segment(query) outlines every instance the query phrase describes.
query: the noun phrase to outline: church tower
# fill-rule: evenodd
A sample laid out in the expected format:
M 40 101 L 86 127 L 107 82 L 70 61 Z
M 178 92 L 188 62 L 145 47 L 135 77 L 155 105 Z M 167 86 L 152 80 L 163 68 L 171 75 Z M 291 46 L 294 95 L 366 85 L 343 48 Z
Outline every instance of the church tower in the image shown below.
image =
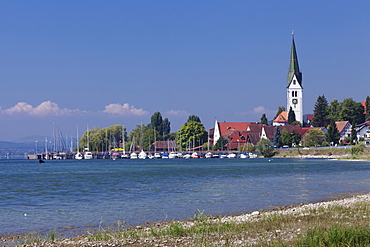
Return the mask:
M 296 120 L 303 124 L 303 95 L 302 78 L 302 74 L 299 69 L 297 54 L 294 39 L 294 34 L 293 32 L 292 41 L 289 70 L 287 77 L 287 111 L 289 112 L 291 106 L 296 116 Z

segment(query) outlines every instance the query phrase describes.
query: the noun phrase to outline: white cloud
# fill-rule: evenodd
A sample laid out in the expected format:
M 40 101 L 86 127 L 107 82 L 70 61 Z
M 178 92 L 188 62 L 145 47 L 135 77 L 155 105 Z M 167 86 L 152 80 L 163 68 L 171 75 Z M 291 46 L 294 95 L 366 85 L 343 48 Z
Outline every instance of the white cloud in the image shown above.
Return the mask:
M 43 102 L 39 105 L 35 107 L 25 102 L 20 102 L 18 103 L 14 106 L 8 109 L 2 110 L 1 112 L 5 114 L 13 115 L 18 114 L 24 114 L 43 117 L 44 116 L 61 116 L 70 114 L 74 112 L 79 112 L 79 110 L 72 110 L 64 108 L 63 109 L 59 107 L 56 103 L 50 101 L 47 101 Z
M 131 115 L 138 116 L 143 116 L 148 114 L 148 111 L 146 111 L 142 109 L 138 109 L 133 106 L 132 106 L 127 103 L 126 103 L 122 105 L 118 104 L 110 104 L 106 106 L 105 107 L 104 113 L 114 114 L 124 116 L 133 116 Z
M 250 110 L 243 112 L 237 112 L 236 114 L 241 116 L 254 115 L 260 115 L 264 114 L 268 115 L 272 115 L 276 112 L 274 110 L 270 110 L 266 108 L 263 106 L 259 106 L 255 107 L 251 110 Z
M 164 114 L 168 116 L 188 116 L 189 114 L 189 113 L 183 110 L 170 110 L 164 113 Z
M 254 113 L 266 113 L 267 110 L 266 109 L 264 106 L 257 106 L 259 107 L 255 107 L 253 110 Z

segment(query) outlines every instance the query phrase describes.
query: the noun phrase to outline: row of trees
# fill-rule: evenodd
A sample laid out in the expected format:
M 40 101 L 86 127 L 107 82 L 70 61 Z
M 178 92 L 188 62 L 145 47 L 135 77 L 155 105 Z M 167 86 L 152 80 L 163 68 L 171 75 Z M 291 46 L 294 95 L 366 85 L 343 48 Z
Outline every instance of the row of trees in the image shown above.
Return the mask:
M 102 151 L 110 150 L 113 148 L 125 148 L 125 150 L 136 149 L 150 150 L 152 145 L 155 141 L 170 140 L 177 140 L 179 150 L 184 150 L 188 147 L 199 146 L 204 145 L 207 141 L 207 132 L 199 117 L 194 115 L 189 116 L 187 122 L 182 126 L 180 128 L 177 133 L 170 133 L 171 129 L 169 120 L 167 118 L 163 119 L 160 112 L 155 112 L 151 117 L 150 123 L 145 125 L 138 125 L 128 134 L 125 127 L 122 125 L 116 125 L 102 129 L 94 128 L 85 132 L 79 141 L 79 150 Z M 123 147 L 123 142 L 125 146 Z
M 366 111 L 365 115 L 365 110 L 362 104 L 358 102 L 356 102 L 351 98 L 347 98 L 340 102 L 336 99 L 335 99 L 329 103 L 328 102 L 324 95 L 318 97 L 314 107 L 314 117 L 312 121 L 312 126 L 317 127 L 327 127 L 333 121 L 349 121 L 353 125 L 359 124 L 370 120 L 370 111 Z M 366 108 L 370 110 L 370 100 L 369 95 L 366 99 Z

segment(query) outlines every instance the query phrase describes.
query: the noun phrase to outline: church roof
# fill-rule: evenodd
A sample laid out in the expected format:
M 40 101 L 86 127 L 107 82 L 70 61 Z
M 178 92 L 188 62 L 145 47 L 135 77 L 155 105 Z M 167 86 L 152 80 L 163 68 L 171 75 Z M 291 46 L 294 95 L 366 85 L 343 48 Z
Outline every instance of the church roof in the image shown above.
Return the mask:
M 283 111 L 272 121 L 275 122 L 288 122 L 288 111 Z
M 290 56 L 290 60 L 289 71 L 287 77 L 287 87 L 289 87 L 292 80 L 295 74 L 297 81 L 300 85 L 302 88 L 302 74 L 299 69 L 298 59 L 296 50 L 294 38 L 294 34 L 293 33 L 291 52 Z

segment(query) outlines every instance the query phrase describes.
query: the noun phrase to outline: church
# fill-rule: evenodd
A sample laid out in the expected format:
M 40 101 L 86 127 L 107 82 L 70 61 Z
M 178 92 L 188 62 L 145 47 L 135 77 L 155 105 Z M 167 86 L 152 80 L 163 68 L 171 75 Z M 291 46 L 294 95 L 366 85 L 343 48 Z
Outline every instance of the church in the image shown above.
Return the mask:
M 299 126 L 288 126 L 288 112 L 290 108 L 294 111 L 296 121 L 299 121 L 303 126 L 303 97 L 302 74 L 299 68 L 298 58 L 294 38 L 294 32 L 292 35 L 292 42 L 290 56 L 289 70 L 287 76 L 286 86 L 287 94 L 287 106 L 286 111 L 281 112 L 273 121 L 273 125 L 268 126 L 259 123 L 237 122 L 219 122 L 216 120 L 214 128 L 210 129 L 209 135 L 212 142 L 216 143 L 219 138 L 223 137 L 229 140 L 229 146 L 233 143 L 232 139 L 235 139 L 234 146 L 238 146 L 242 143 L 251 142 L 249 143 L 255 144 L 262 138 L 272 139 L 273 137 L 274 126 L 281 126 L 289 131 L 293 131 L 300 132 L 302 135 L 310 128 L 304 129 Z M 232 149 L 236 147 L 229 147 Z
M 290 57 L 289 69 L 287 77 L 287 106 L 286 111 L 279 114 L 273 122 L 273 126 L 282 126 L 287 124 L 288 120 L 288 113 L 291 108 L 294 111 L 296 120 L 303 124 L 303 93 L 302 78 L 302 74 L 299 68 L 298 58 L 294 38 L 294 32 L 292 38 L 292 43 Z

